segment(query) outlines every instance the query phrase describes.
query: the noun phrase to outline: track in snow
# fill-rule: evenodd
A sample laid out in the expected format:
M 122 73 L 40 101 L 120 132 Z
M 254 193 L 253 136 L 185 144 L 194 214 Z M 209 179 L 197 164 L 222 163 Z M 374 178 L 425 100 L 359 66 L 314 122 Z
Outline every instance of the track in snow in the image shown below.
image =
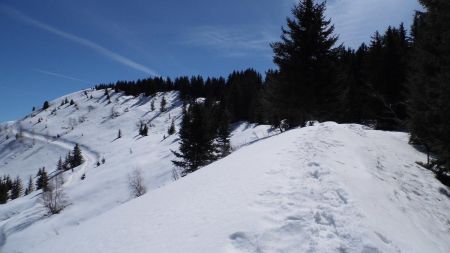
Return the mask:
M 59 147 L 66 150 L 71 151 L 75 145 L 75 144 L 79 144 L 79 146 L 82 152 L 83 157 L 85 161 L 82 165 L 77 168 L 74 168 L 74 173 L 71 173 L 66 180 L 64 185 L 70 185 L 73 181 L 74 178 L 80 178 L 82 174 L 87 174 L 88 168 L 92 168 L 95 166 L 96 162 L 100 160 L 100 153 L 96 151 L 85 145 L 77 143 L 77 142 L 69 140 L 62 138 L 56 138 L 53 136 L 32 132 L 25 129 L 21 129 L 23 137 L 30 139 L 35 140 Z M 14 134 L 18 132 L 14 129 Z

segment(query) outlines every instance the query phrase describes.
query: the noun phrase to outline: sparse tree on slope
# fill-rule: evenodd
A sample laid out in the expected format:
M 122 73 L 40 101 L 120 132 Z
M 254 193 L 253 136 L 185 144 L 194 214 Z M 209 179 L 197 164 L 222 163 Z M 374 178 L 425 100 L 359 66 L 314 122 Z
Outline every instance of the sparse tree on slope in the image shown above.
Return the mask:
M 165 112 L 166 110 L 167 100 L 166 102 L 165 96 L 163 96 L 161 102 L 160 106 L 160 110 L 161 112 Z
M 71 163 L 71 167 L 74 168 L 80 165 L 84 162 L 84 158 L 83 158 L 81 150 L 79 146 L 79 144 L 76 144 L 73 150 L 73 153 Z
M 25 195 L 27 195 L 34 191 L 34 185 L 33 178 L 30 176 L 29 178 L 28 185 L 25 191 Z
M 61 157 L 60 157 L 57 163 L 57 171 L 64 171 L 64 165 Z
M 43 191 L 47 191 L 48 189 L 48 176 L 46 170 L 45 172 L 45 168 L 42 168 L 41 170 L 40 168 L 37 174 L 36 186 L 36 190 L 42 189 Z
M 49 107 L 50 106 L 48 101 L 45 101 L 42 108 L 44 110 L 48 109 Z
M 172 120 L 171 124 L 168 130 L 168 135 L 172 135 L 175 134 L 176 130 L 174 120 Z

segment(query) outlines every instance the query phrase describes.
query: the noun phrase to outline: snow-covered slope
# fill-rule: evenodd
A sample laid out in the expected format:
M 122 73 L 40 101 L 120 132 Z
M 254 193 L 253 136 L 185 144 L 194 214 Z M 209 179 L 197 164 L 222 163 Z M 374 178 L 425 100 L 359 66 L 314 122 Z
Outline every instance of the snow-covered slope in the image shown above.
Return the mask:
M 178 140 L 176 135 L 167 137 L 167 130 L 174 118 L 178 130 L 182 109 L 176 92 L 160 93 L 152 97 L 131 97 L 110 91 L 110 103 L 103 91 L 88 90 L 74 93 L 50 102 L 50 108 L 44 111 L 37 111 L 21 120 L 0 124 L 0 175 L 7 174 L 14 178 L 19 175 L 26 185 L 29 176 L 35 176 L 39 168 L 45 167 L 48 172 L 54 171 L 59 157 L 64 158 L 68 151 L 72 149 L 75 143 L 79 143 L 86 163 L 64 174 L 65 181 L 64 188 L 70 204 L 61 214 L 46 218 L 46 212 L 41 204 L 39 192 L 11 201 L 4 205 L 0 205 L 0 252 L 33 252 L 33 248 L 45 241 L 52 240 L 60 234 L 64 234 L 66 229 L 80 224 L 125 203 L 131 199 L 127 181 L 129 173 L 136 169 L 141 170 L 147 190 L 151 191 L 171 183 L 173 166 L 171 161 L 174 157 L 170 150 L 177 150 Z M 234 126 L 232 144 L 236 149 L 258 139 L 277 133 L 266 126 L 258 126 L 241 123 Z M 149 134 L 146 138 L 138 135 L 139 122 L 147 123 L 149 127 Z M 160 102 L 163 96 L 167 101 L 167 111 L 160 112 Z M 60 104 L 66 97 L 68 101 L 73 100 L 76 105 Z M 106 162 L 97 168 L 97 162 L 104 158 Z M 151 100 L 155 105 L 155 111 L 150 111 Z M 16 140 L 16 133 L 22 133 L 23 138 Z M 119 128 L 123 138 L 117 139 Z M 82 174 L 86 174 L 86 180 L 81 180 Z
M 33 252 L 63 251 L 68 252 L 450 252 L 449 214 L 450 200 L 441 192 L 446 191 L 434 178 L 433 174 L 414 164 L 425 157 L 407 144 L 407 134 L 389 133 L 366 130 L 356 125 L 339 125 L 328 123 L 313 127 L 296 130 L 245 147 L 230 156 L 170 185 L 152 192 L 76 227 L 72 227 L 63 235 L 39 245 Z
M 333 123 L 324 123 L 315 126 L 291 131 L 247 145 L 243 145 L 250 136 L 240 138 L 242 148 L 227 157 L 175 182 L 151 191 L 142 197 L 132 200 L 88 219 L 71 218 L 81 212 L 75 203 L 61 214 L 37 222 L 23 230 L 11 234 L 8 238 L 2 252 L 185 252 L 362 252 L 366 253 L 385 252 L 450 252 L 450 208 L 449 189 L 441 185 L 430 172 L 416 165 L 415 161 L 423 161 L 425 157 L 408 144 L 408 134 L 373 131 L 358 125 L 340 125 Z M 107 188 L 108 183 L 101 180 L 116 171 L 108 172 L 105 167 L 103 173 L 92 172 L 88 179 L 95 178 L 97 183 Z M 106 196 L 85 191 L 85 195 L 94 194 L 90 202 Z M 108 191 L 114 191 L 115 185 L 109 187 Z M 26 200 L 17 201 L 17 207 Z M 88 181 L 78 185 L 81 189 Z

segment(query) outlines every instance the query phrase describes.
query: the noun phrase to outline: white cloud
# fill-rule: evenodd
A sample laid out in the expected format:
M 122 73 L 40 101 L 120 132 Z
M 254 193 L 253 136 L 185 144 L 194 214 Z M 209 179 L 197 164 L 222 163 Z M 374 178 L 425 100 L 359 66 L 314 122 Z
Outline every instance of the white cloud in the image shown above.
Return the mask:
M 416 0 L 333 0 L 328 2 L 327 7 L 327 16 L 330 17 L 335 25 L 336 33 L 340 35 L 341 42 L 348 46 L 355 47 L 359 46 L 363 42 L 367 42 L 375 31 L 383 32 L 389 25 L 396 26 L 403 22 L 407 25 L 407 29 L 413 18 L 414 10 L 421 8 Z
M 71 80 L 78 81 L 89 84 L 92 83 L 92 82 L 81 79 L 74 77 L 66 75 L 59 73 L 48 71 L 40 69 L 33 69 L 33 71 L 43 74 L 49 75 L 66 79 Z
M 216 26 L 203 26 L 192 29 L 187 35 L 187 43 L 196 46 L 208 47 L 216 50 L 224 56 L 235 57 L 245 56 L 251 53 L 271 53 L 270 47 L 270 43 L 277 40 L 277 36 L 270 33 L 259 27 L 243 27 L 235 28 Z
M 98 53 L 104 55 L 110 59 L 120 63 L 124 65 L 147 74 L 156 76 L 159 75 L 155 71 L 150 68 L 146 66 L 136 62 L 124 56 L 110 50 L 96 43 L 84 38 L 75 35 L 61 30 L 45 23 L 30 17 L 21 12 L 6 5 L 0 3 L 0 10 L 2 10 L 7 14 L 23 22 L 46 31 L 84 46 L 92 49 Z

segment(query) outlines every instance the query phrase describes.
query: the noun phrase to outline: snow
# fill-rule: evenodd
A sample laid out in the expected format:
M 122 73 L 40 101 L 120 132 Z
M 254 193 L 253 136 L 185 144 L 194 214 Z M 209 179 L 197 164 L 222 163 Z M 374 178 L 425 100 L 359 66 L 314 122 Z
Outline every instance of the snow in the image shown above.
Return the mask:
M 24 130 L 25 144 L 16 143 L 0 156 L 0 172 L 21 175 L 34 175 L 39 167 L 55 168 L 58 157 L 79 142 L 87 162 L 73 171 L 65 173 L 65 191 L 71 203 L 61 214 L 46 217 L 37 192 L 0 206 L 0 252 L 7 252 L 201 252 L 366 252 L 450 252 L 450 189 L 439 183 L 430 172 L 417 165 L 415 161 L 424 161 L 427 157 L 409 145 L 407 134 L 371 130 L 359 125 L 340 125 L 333 123 L 323 123 L 300 129 L 295 129 L 281 134 L 267 126 L 257 126 L 242 122 L 234 125 L 231 141 L 234 151 L 231 155 L 179 180 L 172 182 L 171 175 L 173 154 L 169 151 L 178 148 L 176 135 L 167 137 L 167 130 L 173 117 L 178 129 L 182 109 L 176 93 L 159 94 L 150 98 L 142 97 L 134 98 L 111 92 L 111 104 L 107 100 L 102 91 L 87 91 L 95 99 L 90 99 L 81 92 L 66 96 L 78 103 L 79 111 L 65 104 L 52 116 L 51 111 L 59 104 L 61 99 L 52 102 L 50 109 L 18 122 L 7 123 L 9 131 L 17 131 L 19 124 Z M 133 200 L 127 188 L 127 175 L 136 168 L 143 172 L 148 193 Z M 149 111 L 151 99 L 158 105 L 163 95 L 167 99 L 169 111 Z M 151 125 L 148 137 L 137 137 L 139 119 Z M 27 161 L 21 153 L 22 148 L 34 153 Z M 0 143 L 0 151 L 12 143 L 11 139 Z M 96 168 L 95 163 L 104 156 L 107 162 Z M 118 129 L 122 131 L 123 137 L 116 140 Z M 1 130 L 0 140 L 4 140 L 5 130 Z M 79 178 L 84 172 L 87 176 L 84 181 Z M 40 116 L 44 122 L 35 125 Z M 56 139 L 48 138 L 58 134 L 62 136 Z

